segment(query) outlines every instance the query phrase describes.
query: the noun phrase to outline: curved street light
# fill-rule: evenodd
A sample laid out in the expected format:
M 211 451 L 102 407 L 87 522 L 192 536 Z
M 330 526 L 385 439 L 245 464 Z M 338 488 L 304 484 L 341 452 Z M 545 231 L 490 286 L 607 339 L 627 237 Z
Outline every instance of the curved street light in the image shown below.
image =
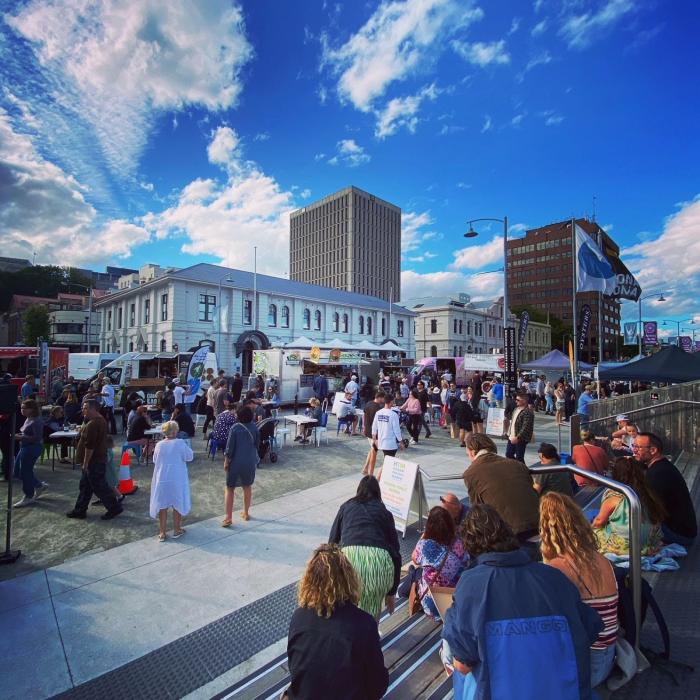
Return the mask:
M 639 322 L 638 347 L 638 354 L 642 355 L 643 350 L 642 349 L 643 326 L 642 319 L 642 301 L 654 297 L 658 297 L 657 300 L 659 302 L 665 302 L 666 298 L 664 296 L 662 291 L 638 298 Z

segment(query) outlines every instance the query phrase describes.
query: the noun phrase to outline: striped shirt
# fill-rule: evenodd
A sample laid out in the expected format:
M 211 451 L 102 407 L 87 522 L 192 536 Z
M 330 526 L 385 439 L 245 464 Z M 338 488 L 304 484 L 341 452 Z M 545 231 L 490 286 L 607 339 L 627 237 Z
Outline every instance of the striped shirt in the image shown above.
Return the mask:
M 618 592 L 616 591 L 612 596 L 588 598 L 581 599 L 587 604 L 598 612 L 603 622 L 604 626 L 595 642 L 591 645 L 591 649 L 602 650 L 614 645 L 617 639 L 618 625 Z

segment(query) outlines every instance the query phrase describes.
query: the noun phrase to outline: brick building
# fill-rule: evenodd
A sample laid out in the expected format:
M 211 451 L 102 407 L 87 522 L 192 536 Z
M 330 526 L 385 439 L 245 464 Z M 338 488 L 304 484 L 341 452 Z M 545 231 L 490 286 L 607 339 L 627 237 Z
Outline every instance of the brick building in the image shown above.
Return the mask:
M 528 306 L 547 311 L 561 319 L 565 325 L 573 326 L 572 291 L 573 285 L 571 220 L 567 220 L 528 230 L 523 238 L 509 240 L 507 244 L 507 279 L 510 307 Z M 587 339 L 580 357 L 584 361 L 594 362 L 598 360 L 598 317 L 601 312 L 605 360 L 615 355 L 616 342 L 620 332 L 620 302 L 603 295 L 601 301 L 597 292 L 577 293 L 576 308 L 578 326 L 582 305 L 590 304 L 592 315 Z M 619 254 L 619 247 L 597 223 L 577 218 L 576 223 L 592 237 L 600 246 Z

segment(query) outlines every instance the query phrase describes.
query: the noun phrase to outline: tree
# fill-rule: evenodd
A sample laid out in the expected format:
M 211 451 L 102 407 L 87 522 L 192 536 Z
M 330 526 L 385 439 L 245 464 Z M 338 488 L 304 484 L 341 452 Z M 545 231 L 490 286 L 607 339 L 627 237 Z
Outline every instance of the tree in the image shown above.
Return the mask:
M 28 346 L 36 345 L 38 339 L 41 338 L 48 340 L 50 332 L 49 316 L 46 307 L 42 305 L 36 304 L 27 308 L 23 317 L 23 324 L 22 328 L 23 334 L 23 342 Z
M 54 298 L 60 292 L 69 292 L 81 294 L 87 294 L 86 287 L 90 287 L 92 283 L 90 278 L 86 276 L 76 268 L 64 268 L 56 266 L 42 266 L 38 265 L 28 267 L 12 273 L 4 273 L 0 278 L 0 312 L 8 309 L 13 294 Z

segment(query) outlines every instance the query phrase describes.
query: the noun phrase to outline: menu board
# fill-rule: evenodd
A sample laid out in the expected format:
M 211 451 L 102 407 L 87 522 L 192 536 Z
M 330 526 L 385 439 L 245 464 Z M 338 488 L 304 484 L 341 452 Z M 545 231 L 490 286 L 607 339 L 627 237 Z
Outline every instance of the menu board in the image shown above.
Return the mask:
M 502 436 L 504 432 L 505 410 L 502 408 L 489 407 L 488 411 L 486 425 L 486 434 L 491 435 Z
M 419 466 L 418 464 L 394 457 L 386 456 L 384 460 L 379 482 L 384 505 L 393 514 L 396 529 L 405 534 L 407 527 L 411 503 Z

